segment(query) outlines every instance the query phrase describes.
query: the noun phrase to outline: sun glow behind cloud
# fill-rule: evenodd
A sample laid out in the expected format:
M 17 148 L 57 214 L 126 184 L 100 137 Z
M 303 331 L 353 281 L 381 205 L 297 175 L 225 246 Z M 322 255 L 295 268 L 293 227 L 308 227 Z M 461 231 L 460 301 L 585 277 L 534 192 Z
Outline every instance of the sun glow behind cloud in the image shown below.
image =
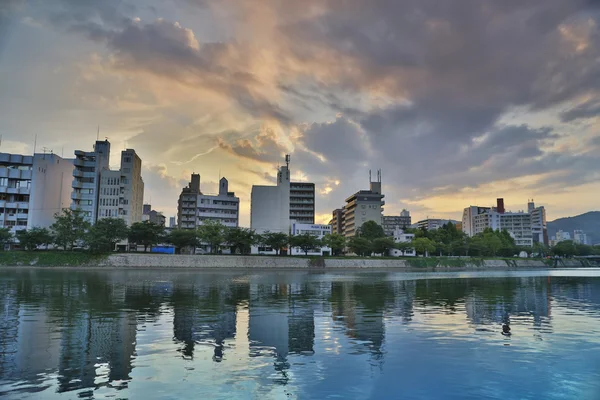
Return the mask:
M 291 153 L 294 179 L 317 183 L 317 210 L 321 221 L 351 193 L 368 187 L 367 170 L 383 168 L 387 215 L 408 207 L 416 218 L 430 216 L 459 218 L 463 206 L 490 203 L 503 196 L 513 208 L 523 208 L 529 197 L 547 206 L 550 219 L 598 208 L 592 197 L 599 192 L 600 106 L 599 70 L 598 13 L 589 2 L 552 0 L 505 4 L 453 1 L 447 3 L 373 0 L 367 8 L 362 1 L 310 0 L 299 3 L 270 0 L 176 0 L 168 7 L 158 0 L 85 2 L 59 0 L 40 3 L 11 2 L 17 7 L 0 9 L 8 30 L 0 31 L 0 131 L 3 151 L 30 152 L 36 134 L 40 145 L 65 152 L 91 148 L 98 124 L 117 150 L 125 146 L 136 148 L 145 163 L 147 197 L 173 216 L 178 193 L 193 171 L 200 173 L 208 188 L 222 175 L 242 200 L 242 224 L 247 225 L 251 184 L 270 184 L 284 154 Z

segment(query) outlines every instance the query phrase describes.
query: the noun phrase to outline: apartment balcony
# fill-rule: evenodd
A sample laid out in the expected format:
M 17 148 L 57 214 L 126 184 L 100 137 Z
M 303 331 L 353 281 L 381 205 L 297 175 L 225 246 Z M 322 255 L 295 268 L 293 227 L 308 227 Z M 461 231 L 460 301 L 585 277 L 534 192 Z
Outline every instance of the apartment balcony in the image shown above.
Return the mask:
M 71 197 L 71 199 L 76 200 L 95 200 L 95 194 L 91 193 L 82 193 L 72 192 Z
M 199 218 L 203 218 L 224 219 L 237 219 L 238 217 L 237 213 L 235 214 L 222 213 L 204 212 L 199 212 L 198 215 Z
M 291 192 L 290 195 L 290 197 L 299 198 L 312 198 L 315 196 L 314 192 L 309 192 L 311 193 L 305 192 L 307 193 L 301 192 Z
M 314 204 L 314 202 L 311 198 L 311 200 L 297 200 L 293 199 L 295 200 L 290 200 L 290 205 L 301 204 Z
M 32 171 L 30 170 L 23 170 L 8 168 L 0 168 L 0 177 L 4 178 L 24 180 L 31 180 L 32 178 Z
M 315 207 L 310 204 L 303 204 L 291 203 L 290 206 L 290 210 L 313 210 L 314 208 Z
M 96 172 L 91 171 L 83 171 L 75 169 L 73 172 L 73 176 L 75 177 L 82 178 L 96 178 Z
M 233 210 L 237 210 L 239 206 L 239 204 L 226 205 L 218 204 L 206 204 L 198 203 L 197 206 L 200 209 L 220 209 Z
M 27 220 L 28 218 L 28 214 L 24 213 L 17 213 L 16 216 L 18 220 Z
M 95 183 L 91 182 L 83 182 L 79 181 L 76 179 L 75 178 L 72 182 L 72 187 L 75 189 L 96 189 L 96 187 Z

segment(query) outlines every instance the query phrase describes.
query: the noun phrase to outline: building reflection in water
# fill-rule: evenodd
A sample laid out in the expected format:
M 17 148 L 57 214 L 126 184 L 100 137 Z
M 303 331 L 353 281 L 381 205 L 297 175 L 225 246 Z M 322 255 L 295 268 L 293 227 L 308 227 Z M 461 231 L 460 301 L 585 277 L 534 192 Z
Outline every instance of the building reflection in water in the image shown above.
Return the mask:
M 236 345 L 236 357 L 246 353 L 252 358 L 273 358 L 274 383 L 289 384 L 294 358 L 313 357 L 319 340 L 315 335 L 316 319 L 334 320 L 333 336 L 341 331 L 350 341 L 352 354 L 367 354 L 371 363 L 382 366 L 385 353 L 386 330 L 389 319 L 403 324 L 414 324 L 415 310 L 446 316 L 461 313 L 471 326 L 512 324 L 516 321 L 522 326 L 530 326 L 551 331 L 551 305 L 567 301 L 571 307 L 585 309 L 591 304 L 600 304 L 600 293 L 595 286 L 580 279 L 565 278 L 560 281 L 537 277 L 512 278 L 395 280 L 372 274 L 363 279 L 339 279 L 329 276 L 317 277 L 307 274 L 282 283 L 279 277 L 241 277 L 237 279 L 188 279 L 179 277 L 154 279 L 151 272 L 146 280 L 116 279 L 111 274 L 85 273 L 74 275 L 56 272 L 37 275 L 21 275 L 0 281 L 0 303 L 2 314 L 0 321 L 0 381 L 27 381 L 34 385 L 43 385 L 48 375 L 57 374 L 57 391 L 62 392 L 82 389 L 125 388 L 132 377 L 133 360 L 136 356 L 136 333 L 141 324 L 159 320 L 159 316 L 168 309 L 173 315 L 173 339 L 182 358 L 194 361 L 196 352 L 212 347 L 212 361 L 228 363 L 228 351 Z

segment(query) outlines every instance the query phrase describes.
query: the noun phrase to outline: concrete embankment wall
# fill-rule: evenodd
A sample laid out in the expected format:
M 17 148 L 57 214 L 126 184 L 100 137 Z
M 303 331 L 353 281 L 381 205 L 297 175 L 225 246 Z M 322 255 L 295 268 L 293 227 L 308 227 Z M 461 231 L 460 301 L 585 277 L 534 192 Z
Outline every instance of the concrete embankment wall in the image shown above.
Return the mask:
M 161 268 L 236 268 L 240 269 L 251 268 L 282 268 L 297 269 L 320 268 L 364 268 L 395 269 L 412 268 L 411 262 L 403 259 L 380 259 L 374 258 L 358 259 L 350 258 L 346 259 L 334 258 L 311 259 L 298 257 L 235 256 L 184 255 L 132 254 L 113 254 L 101 262 L 99 266 L 120 267 Z M 549 267 L 542 260 L 528 260 L 517 259 L 513 260 L 481 260 L 454 267 L 471 268 L 545 268 Z M 583 265 L 579 260 L 570 260 L 559 263 L 558 267 L 569 267 L 600 266 L 600 265 Z M 442 268 L 446 266 L 437 265 Z

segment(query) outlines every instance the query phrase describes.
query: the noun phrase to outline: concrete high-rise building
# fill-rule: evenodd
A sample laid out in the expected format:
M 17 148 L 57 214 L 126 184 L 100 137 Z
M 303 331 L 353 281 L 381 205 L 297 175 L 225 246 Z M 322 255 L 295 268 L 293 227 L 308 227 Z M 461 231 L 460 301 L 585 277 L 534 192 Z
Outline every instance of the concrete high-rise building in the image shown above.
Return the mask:
M 175 228 L 177 225 L 176 221 L 176 217 L 169 217 L 169 228 Z
M 277 232 L 289 234 L 291 225 L 290 214 L 290 185 L 291 187 L 289 165 L 290 157 L 286 154 L 286 164 L 280 167 L 277 174 L 277 184 L 274 186 L 261 186 L 253 185 L 251 195 L 251 228 L 258 233 L 271 232 Z
M 87 152 L 79 150 L 75 151 L 74 165 L 72 187 L 72 197 L 71 209 L 78 209 L 82 211 L 85 219 L 92 224 L 97 220 L 98 214 L 98 207 L 100 180 L 101 171 L 109 169 L 110 149 L 110 142 L 106 141 L 96 141 L 93 152 Z
M 383 207 L 385 203 L 383 200 L 384 196 L 381 192 L 381 171 L 377 170 L 377 182 L 370 181 L 370 190 L 362 190 L 355 193 L 346 199 L 346 204 L 344 208 L 344 234 L 347 238 L 355 236 L 358 229 L 367 221 L 373 221 L 380 225 L 382 224 L 382 217 Z
M 315 218 L 315 183 L 299 182 L 290 182 L 290 220 L 298 223 L 307 224 L 314 224 Z
M 581 230 L 575 230 L 574 232 L 573 239 L 575 243 L 580 244 L 584 244 L 584 245 L 588 244 L 588 242 L 587 235 Z
M 120 211 L 122 218 L 130 225 L 136 222 L 142 222 L 144 195 L 144 183 L 141 176 L 142 162 L 140 158 L 133 149 L 127 149 L 121 152 L 121 164 L 120 168 L 121 176 L 121 189 L 122 195 L 120 201 L 122 208 Z
M 475 226 L 475 216 L 486 213 L 491 210 L 491 207 L 470 206 L 464 209 L 463 213 L 462 222 L 462 231 L 470 237 L 474 236 L 477 230 Z
M 329 223 L 332 227 L 332 233 L 337 234 L 344 235 L 345 231 L 344 216 L 344 209 L 337 209 L 332 212 L 332 218 Z
M 405 229 L 410 227 L 411 223 L 411 218 L 410 213 L 407 209 L 403 209 L 399 216 L 383 216 L 382 221 L 382 226 L 387 236 L 393 236 L 396 229 L 397 228 Z
M 30 209 L 27 227 L 30 229 L 34 227 L 49 227 L 55 220 L 54 216 L 65 208 L 69 208 L 71 203 L 71 188 L 74 168 L 73 159 L 65 159 L 54 154 L 36 153 L 33 158 L 32 181 L 30 199 Z
M 505 212 L 503 199 L 497 199 L 497 206 L 492 208 L 472 206 L 464 209 L 463 216 L 462 228 L 465 233 L 471 237 L 483 232 L 485 229 L 490 228 L 494 230 L 507 230 L 514 239 L 516 245 L 531 247 L 535 241 L 533 233 L 534 222 L 536 227 L 537 238 L 544 238 L 545 212 L 544 207 L 535 208 L 533 203 L 529 203 L 533 212 Z
M 536 208 L 533 199 L 528 202 L 528 212 L 531 216 L 532 224 L 532 238 L 534 243 L 541 243 L 545 245 L 549 245 L 549 241 L 547 229 L 547 225 L 545 208 L 542 206 Z
M 10 228 L 13 233 L 20 230 L 36 227 L 49 227 L 54 221 L 54 214 L 69 206 L 73 168 L 72 160 L 64 159 L 54 154 L 37 153 L 32 156 L 6 153 L 0 153 L 0 227 Z
M 98 190 L 98 214 L 97 219 L 104 218 L 122 218 L 129 226 L 134 223 L 142 221 L 143 209 L 143 203 L 144 183 L 141 176 L 141 169 L 142 161 L 133 149 L 128 149 L 121 152 L 121 162 L 119 170 L 113 170 L 105 169 L 100 172 L 100 184 Z
M 178 203 L 178 227 L 182 229 L 195 229 L 206 221 L 211 221 L 218 222 L 228 227 L 239 227 L 239 198 L 235 196 L 235 193 L 229 191 L 228 182 L 226 178 L 221 178 L 219 184 L 219 191 L 218 195 L 203 194 L 200 189 L 200 174 L 192 174 L 190 183 L 181 192 Z

